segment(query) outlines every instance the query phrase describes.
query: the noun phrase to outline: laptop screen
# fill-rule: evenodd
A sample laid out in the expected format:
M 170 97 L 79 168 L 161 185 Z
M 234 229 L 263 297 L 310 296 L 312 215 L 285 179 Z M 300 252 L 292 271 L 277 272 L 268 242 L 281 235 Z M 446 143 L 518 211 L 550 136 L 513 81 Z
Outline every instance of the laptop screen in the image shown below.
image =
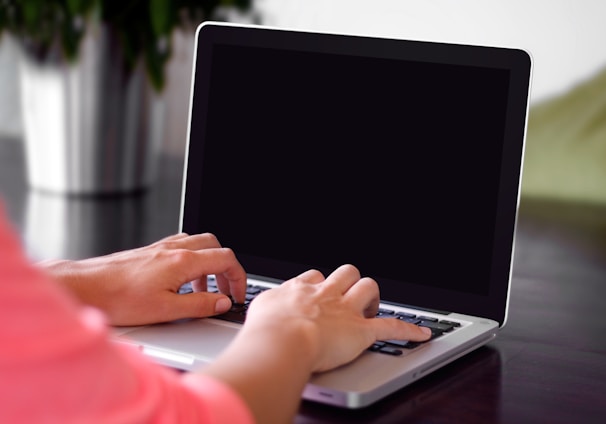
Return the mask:
M 223 245 L 233 249 L 248 273 L 284 280 L 313 267 L 327 274 L 343 263 L 353 263 L 366 276 L 376 278 L 384 301 L 487 316 L 502 322 L 509 278 L 527 100 L 528 65 L 520 51 L 251 28 L 208 25 L 199 31 L 182 227 L 185 232 L 213 232 Z

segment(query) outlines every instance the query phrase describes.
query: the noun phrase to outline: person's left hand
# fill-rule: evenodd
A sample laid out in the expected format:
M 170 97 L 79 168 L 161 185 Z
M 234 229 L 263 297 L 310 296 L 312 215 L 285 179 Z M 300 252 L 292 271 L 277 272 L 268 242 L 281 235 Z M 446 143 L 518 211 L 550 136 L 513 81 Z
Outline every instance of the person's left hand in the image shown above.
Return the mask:
M 49 275 L 75 295 L 81 302 L 103 309 L 111 324 L 120 326 L 145 324 L 170 321 L 178 319 L 211 316 L 225 312 L 232 306 L 228 294 L 238 302 L 244 303 L 246 284 L 246 274 L 231 249 L 222 247 L 214 235 L 206 233 L 197 235 L 176 234 L 144 247 L 80 261 L 46 261 L 39 264 Z M 210 274 L 215 274 L 220 293 L 206 293 L 206 276 Z M 193 280 L 194 293 L 178 294 L 179 287 Z

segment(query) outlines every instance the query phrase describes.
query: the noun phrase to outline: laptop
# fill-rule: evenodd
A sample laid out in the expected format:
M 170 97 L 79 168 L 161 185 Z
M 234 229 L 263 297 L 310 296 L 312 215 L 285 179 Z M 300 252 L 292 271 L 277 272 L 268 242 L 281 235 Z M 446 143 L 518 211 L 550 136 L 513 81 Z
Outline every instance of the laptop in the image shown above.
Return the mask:
M 381 294 L 380 317 L 393 317 L 433 328 L 432 340 L 423 344 L 396 340 L 377 341 L 350 364 L 312 376 L 304 391 L 304 399 L 349 408 L 366 407 L 491 341 L 506 323 L 532 63 L 529 54 L 520 49 L 379 38 L 224 23 L 205 22 L 197 30 L 181 211 L 181 230 L 190 233 L 212 232 L 224 246 L 232 248 L 248 274 L 250 297 L 314 267 L 327 275 L 346 262 L 378 281 Z M 225 316 L 122 329 L 118 339 L 135 345 L 160 364 L 191 371 L 211 362 L 224 349 L 242 325 L 233 317 L 246 311 L 232 311 Z

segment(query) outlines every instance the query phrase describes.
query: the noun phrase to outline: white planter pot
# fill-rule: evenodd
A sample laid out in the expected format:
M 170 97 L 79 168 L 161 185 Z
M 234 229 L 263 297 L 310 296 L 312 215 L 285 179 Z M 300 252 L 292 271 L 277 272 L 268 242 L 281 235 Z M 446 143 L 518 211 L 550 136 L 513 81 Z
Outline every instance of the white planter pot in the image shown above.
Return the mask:
M 82 42 L 77 62 L 71 65 L 60 59 L 40 61 L 25 53 L 21 59 L 20 74 L 23 120 L 28 182 L 33 189 L 68 194 L 113 194 L 135 191 L 147 188 L 155 180 L 158 154 L 161 146 L 165 108 L 161 97 L 150 87 L 141 63 L 131 72 L 127 72 L 121 60 L 121 47 L 112 31 L 103 25 L 89 30 Z

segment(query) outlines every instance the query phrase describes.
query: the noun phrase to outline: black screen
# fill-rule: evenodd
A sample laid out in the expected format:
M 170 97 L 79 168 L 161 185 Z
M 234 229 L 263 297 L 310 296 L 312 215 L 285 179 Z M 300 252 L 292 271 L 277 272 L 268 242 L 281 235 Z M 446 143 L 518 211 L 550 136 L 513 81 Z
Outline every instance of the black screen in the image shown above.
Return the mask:
M 487 297 L 494 277 L 495 231 L 497 225 L 510 85 L 510 70 L 505 68 L 398 58 L 215 43 L 205 57 L 209 71 L 204 84 L 204 107 L 193 107 L 189 167 L 201 167 L 187 174 L 200 192 L 196 231 L 214 233 L 223 245 L 233 249 L 249 273 L 289 278 L 311 267 L 328 273 L 343 263 L 351 263 L 380 283 L 383 298 L 399 296 L 403 288 L 445 294 L 453 292 Z M 192 162 L 192 150 L 204 160 Z

